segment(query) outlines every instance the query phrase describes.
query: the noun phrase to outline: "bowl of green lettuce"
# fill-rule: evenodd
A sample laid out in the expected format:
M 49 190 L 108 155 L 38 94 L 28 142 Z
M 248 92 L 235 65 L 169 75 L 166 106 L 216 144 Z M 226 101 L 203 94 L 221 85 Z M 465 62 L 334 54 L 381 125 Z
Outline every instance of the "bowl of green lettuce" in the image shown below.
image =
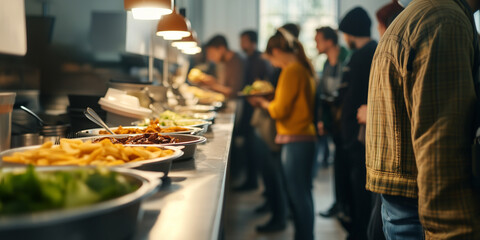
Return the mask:
M 128 169 L 112 169 L 89 167 L 62 167 L 43 169 L 35 169 L 32 165 L 22 169 L 0 169 L 0 239 L 123 239 L 133 234 L 138 220 L 141 215 L 140 206 L 142 200 L 151 194 L 155 192 L 160 182 L 158 178 L 148 177 L 140 171 Z

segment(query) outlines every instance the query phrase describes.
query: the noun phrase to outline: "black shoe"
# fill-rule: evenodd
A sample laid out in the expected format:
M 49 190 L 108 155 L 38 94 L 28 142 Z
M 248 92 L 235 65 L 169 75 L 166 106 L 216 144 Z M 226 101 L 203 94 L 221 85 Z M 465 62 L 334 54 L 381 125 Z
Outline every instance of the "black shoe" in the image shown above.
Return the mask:
M 331 208 L 325 212 L 320 212 L 319 214 L 320 216 L 325 218 L 336 217 L 340 211 L 339 210 L 338 206 L 335 204 L 333 204 Z
M 286 225 L 284 222 L 283 224 L 277 223 L 272 223 L 270 222 L 264 225 L 261 225 L 256 227 L 256 231 L 260 233 L 265 233 L 276 232 L 285 230 L 286 226 Z
M 256 208 L 255 209 L 255 213 L 265 213 L 269 211 L 270 209 L 270 208 L 267 202 L 266 202 L 260 206 Z

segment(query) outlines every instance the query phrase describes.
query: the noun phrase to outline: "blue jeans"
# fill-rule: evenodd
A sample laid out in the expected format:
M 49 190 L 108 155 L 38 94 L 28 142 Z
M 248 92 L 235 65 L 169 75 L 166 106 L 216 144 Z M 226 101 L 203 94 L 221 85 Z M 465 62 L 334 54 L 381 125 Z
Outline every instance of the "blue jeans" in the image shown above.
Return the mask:
M 321 136 L 316 139 L 318 139 L 315 144 L 315 150 L 314 165 L 312 169 L 312 178 L 314 179 L 316 176 L 317 171 L 320 165 L 322 168 L 328 164 L 328 159 L 331 153 L 330 154 L 329 145 L 329 139 L 328 135 L 324 135 L 326 136 Z
M 312 192 L 312 170 L 314 163 L 315 142 L 297 142 L 285 144 L 282 147 L 281 158 L 285 176 L 287 192 L 291 207 L 295 229 L 295 240 L 314 240 L 314 235 L 313 231 L 314 227 L 314 214 Z
M 285 190 L 283 173 L 281 161 L 280 151 L 274 153 L 256 131 L 252 140 L 255 159 L 257 161 L 261 171 L 265 187 L 266 199 L 271 211 L 272 215 L 271 219 L 269 223 L 282 225 L 287 223 L 287 198 Z
M 416 199 L 397 196 L 385 195 L 381 194 L 382 202 L 381 210 L 384 234 L 387 240 L 419 240 L 424 239 L 424 234 L 422 226 L 419 219 L 418 210 L 418 200 Z

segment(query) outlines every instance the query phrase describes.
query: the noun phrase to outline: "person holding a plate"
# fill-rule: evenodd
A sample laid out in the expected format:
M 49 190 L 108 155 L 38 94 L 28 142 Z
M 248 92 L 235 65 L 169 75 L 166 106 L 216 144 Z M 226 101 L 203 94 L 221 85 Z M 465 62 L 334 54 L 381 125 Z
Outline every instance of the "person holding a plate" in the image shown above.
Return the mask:
M 314 212 L 312 194 L 312 170 L 314 163 L 314 154 L 316 131 L 313 123 L 314 101 L 315 91 L 314 70 L 306 55 L 303 47 L 296 37 L 283 28 L 279 28 L 277 32 L 268 41 L 265 57 L 275 66 L 282 69 L 273 100 L 270 101 L 262 97 L 249 97 L 250 103 L 267 110 L 272 118 L 276 120 L 277 136 L 275 142 L 282 145 L 281 156 L 286 182 L 286 191 L 290 202 L 295 228 L 295 239 L 309 240 L 314 238 Z
M 206 57 L 208 61 L 215 63 L 218 72 L 217 77 L 204 74 L 202 78 L 198 82 L 201 86 L 223 94 L 227 97 L 234 97 L 241 90 L 244 85 L 244 77 L 245 63 L 243 58 L 237 53 L 229 49 L 228 43 L 226 39 L 223 35 L 216 35 L 209 40 L 205 45 Z

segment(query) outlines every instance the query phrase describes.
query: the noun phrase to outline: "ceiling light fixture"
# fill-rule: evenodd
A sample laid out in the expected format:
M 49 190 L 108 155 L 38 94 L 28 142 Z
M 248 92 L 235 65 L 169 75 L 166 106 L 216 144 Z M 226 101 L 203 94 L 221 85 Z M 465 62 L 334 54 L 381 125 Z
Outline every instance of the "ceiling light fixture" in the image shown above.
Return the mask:
M 172 41 L 172 46 L 175 47 L 176 47 L 181 50 L 189 48 L 193 48 L 197 46 L 198 44 L 197 45 L 196 33 L 193 31 L 192 31 L 190 36 L 182 38 L 181 40 L 177 40 L 173 42 Z
M 201 48 L 197 46 L 197 47 L 190 48 L 184 49 L 183 48 L 182 53 L 190 55 L 194 55 L 201 52 L 202 50 Z
M 124 7 L 127 11 L 131 10 L 134 19 L 145 20 L 156 20 L 160 19 L 164 15 L 171 14 L 172 12 L 173 0 L 124 0 Z
M 164 16 L 158 21 L 156 36 L 162 36 L 166 40 L 179 40 L 183 38 L 191 35 L 190 28 L 190 22 L 185 18 L 181 15 L 176 12 L 176 8 L 174 6 L 173 13 Z

